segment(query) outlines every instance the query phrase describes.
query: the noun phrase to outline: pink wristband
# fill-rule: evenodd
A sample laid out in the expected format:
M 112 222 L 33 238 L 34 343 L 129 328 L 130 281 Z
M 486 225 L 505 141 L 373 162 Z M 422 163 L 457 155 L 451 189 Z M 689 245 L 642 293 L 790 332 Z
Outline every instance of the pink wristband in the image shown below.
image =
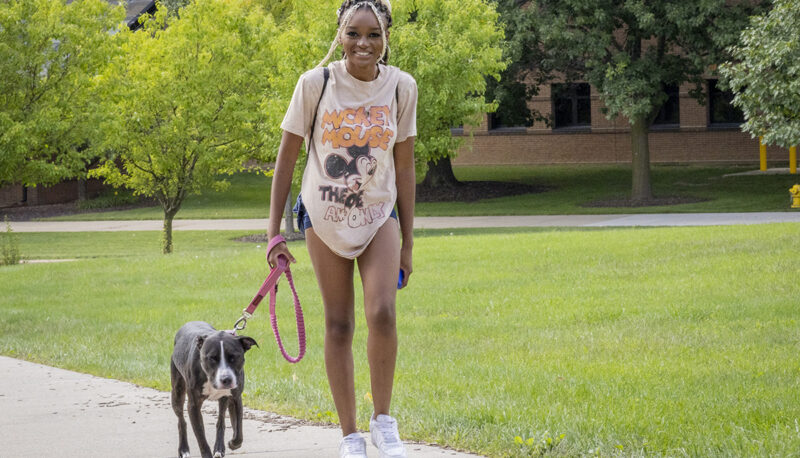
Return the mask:
M 269 254 L 274 248 L 276 246 L 281 243 L 285 243 L 286 242 L 285 238 L 280 235 L 276 235 L 276 236 L 272 238 L 269 242 L 267 247 L 266 254 L 267 260 L 269 255 Z

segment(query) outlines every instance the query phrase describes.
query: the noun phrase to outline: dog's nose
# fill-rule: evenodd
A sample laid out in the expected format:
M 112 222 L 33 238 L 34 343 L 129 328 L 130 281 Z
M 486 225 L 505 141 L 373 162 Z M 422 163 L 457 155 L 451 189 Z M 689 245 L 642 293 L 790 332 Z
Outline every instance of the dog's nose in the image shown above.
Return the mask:
M 233 379 L 230 375 L 225 375 L 220 379 L 220 383 L 221 383 L 223 387 L 229 387 L 232 385 Z

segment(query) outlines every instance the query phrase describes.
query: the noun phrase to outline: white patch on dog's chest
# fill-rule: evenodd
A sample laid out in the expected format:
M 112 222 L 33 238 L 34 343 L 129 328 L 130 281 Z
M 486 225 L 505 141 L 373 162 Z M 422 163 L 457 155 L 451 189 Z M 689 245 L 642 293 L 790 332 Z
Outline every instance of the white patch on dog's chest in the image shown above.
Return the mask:
M 211 383 L 207 381 L 203 386 L 202 394 L 207 397 L 207 399 L 211 401 L 215 401 L 225 397 L 231 396 L 231 389 L 226 389 L 220 390 L 214 389 Z

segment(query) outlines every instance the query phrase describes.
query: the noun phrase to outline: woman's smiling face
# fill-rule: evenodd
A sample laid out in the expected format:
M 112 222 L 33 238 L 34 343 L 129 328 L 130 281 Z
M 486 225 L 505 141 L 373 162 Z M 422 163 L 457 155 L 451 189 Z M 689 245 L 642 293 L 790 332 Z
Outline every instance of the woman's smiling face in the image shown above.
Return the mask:
M 373 71 L 374 67 L 380 59 L 383 48 L 383 42 L 381 34 L 381 28 L 377 18 L 371 9 L 365 8 L 356 11 L 351 18 L 343 34 L 342 43 L 347 62 L 348 70 L 358 72 Z

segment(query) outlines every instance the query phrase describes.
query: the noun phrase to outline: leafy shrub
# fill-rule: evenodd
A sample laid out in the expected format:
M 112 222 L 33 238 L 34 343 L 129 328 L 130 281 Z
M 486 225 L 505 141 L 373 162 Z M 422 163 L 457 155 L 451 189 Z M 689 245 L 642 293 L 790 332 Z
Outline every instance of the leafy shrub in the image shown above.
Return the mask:
M 125 190 L 111 190 L 105 192 L 94 198 L 87 200 L 78 202 L 78 208 L 84 210 L 111 208 L 135 204 L 139 202 L 140 198 L 134 195 L 131 191 Z
M 19 247 L 17 236 L 14 234 L 7 216 L 5 217 L 6 231 L 2 233 L 2 258 L 0 258 L 0 265 L 14 265 L 19 263 L 22 258 Z

